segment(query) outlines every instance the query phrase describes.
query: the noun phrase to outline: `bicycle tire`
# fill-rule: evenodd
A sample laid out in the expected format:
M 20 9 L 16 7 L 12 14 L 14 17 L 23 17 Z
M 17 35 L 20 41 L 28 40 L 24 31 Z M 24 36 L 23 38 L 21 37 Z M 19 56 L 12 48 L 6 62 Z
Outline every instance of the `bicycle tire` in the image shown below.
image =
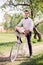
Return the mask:
M 19 49 L 20 44 L 18 43 L 16 43 L 12 46 L 10 54 L 10 58 L 11 62 L 15 61 L 18 55 Z

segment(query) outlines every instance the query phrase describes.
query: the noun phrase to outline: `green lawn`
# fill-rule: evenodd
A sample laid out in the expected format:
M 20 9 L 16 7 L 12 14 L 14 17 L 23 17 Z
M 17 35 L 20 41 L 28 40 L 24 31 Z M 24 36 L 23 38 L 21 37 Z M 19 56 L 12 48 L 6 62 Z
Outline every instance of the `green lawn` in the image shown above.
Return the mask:
M 9 53 L 12 46 L 13 45 L 15 44 L 17 40 L 15 34 L 13 33 L 0 33 L 0 52 L 1 54 L 5 54 L 5 55 Z M 25 38 L 23 37 L 22 39 L 24 43 L 25 39 Z M 6 53 L 6 51 L 7 51 L 7 52 Z
M 23 62 L 18 65 L 43 65 L 43 54 L 41 52 L 41 54 L 36 56 L 32 59 L 29 59 L 24 62 Z
M 0 63 L 3 65 L 43 65 L 43 51 L 42 53 L 40 52 L 41 53 L 35 56 L 34 55 L 32 59 L 28 58 L 22 58 L 24 59 L 20 58 L 22 59 L 17 61 L 12 62 L 6 61 L 5 63 L 5 61 Z
M 12 33 L 0 33 L 0 43 L 9 42 L 16 41 L 16 36 Z
M 14 45 L 15 42 L 17 41 L 16 37 L 14 33 L 0 33 L 0 52 L 5 54 L 5 52 L 8 53 L 8 50 L 10 52 L 10 49 L 11 49 L 12 45 Z M 37 43 L 37 40 L 34 39 L 32 35 L 32 43 Z M 25 42 L 26 39 L 25 39 L 25 37 L 22 37 L 23 44 Z M 7 52 L 6 51 L 7 51 Z
M 10 42 L 17 41 L 16 37 L 14 33 L 0 33 L 0 43 Z M 32 42 L 37 42 L 37 40 L 33 38 L 33 34 L 32 36 Z M 25 37 L 22 37 L 23 42 L 25 42 Z
M 13 33 L 0 33 L 0 55 L 3 55 L 1 56 L 6 55 L 4 56 L 9 55 L 12 45 L 14 45 L 14 44 L 17 40 L 15 34 Z M 43 51 L 40 51 L 42 52 L 38 54 L 40 55 L 33 56 L 33 59 L 29 59 L 25 58 L 27 59 L 24 58 L 24 59 L 20 61 L 16 61 L 12 63 L 11 62 L 7 62 L 6 60 L 6 62 L 2 62 L 3 65 L 43 65 Z M 32 35 L 32 43 L 36 43 L 34 44 L 38 43 L 40 42 L 36 42 L 38 41 L 34 39 Z M 26 39 L 25 38 L 24 36 L 22 39 L 23 43 L 24 43 Z M 42 40 L 41 42 L 43 42 Z

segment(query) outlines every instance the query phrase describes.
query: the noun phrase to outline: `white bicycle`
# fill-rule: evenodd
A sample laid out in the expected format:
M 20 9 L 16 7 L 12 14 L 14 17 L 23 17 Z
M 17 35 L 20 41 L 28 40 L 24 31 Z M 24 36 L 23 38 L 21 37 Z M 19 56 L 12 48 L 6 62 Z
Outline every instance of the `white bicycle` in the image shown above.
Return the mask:
M 18 38 L 17 42 L 12 46 L 10 54 L 10 59 L 12 62 L 15 61 L 18 56 L 19 50 L 22 42 L 20 38 L 21 38 L 21 33 L 20 32 L 22 31 L 18 32 L 20 31 L 16 31 L 16 35 Z M 23 31 L 22 32 L 24 31 L 23 28 L 19 29 Z M 22 52 L 25 53 L 25 51 Z M 22 47 L 21 46 L 21 48 L 22 48 Z

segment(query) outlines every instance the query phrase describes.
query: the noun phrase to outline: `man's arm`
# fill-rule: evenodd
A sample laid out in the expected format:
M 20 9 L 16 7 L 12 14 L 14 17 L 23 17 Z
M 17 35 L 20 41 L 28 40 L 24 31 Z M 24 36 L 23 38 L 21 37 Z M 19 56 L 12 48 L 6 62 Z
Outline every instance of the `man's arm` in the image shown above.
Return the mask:
M 20 27 L 23 25 L 23 18 L 17 26 Z

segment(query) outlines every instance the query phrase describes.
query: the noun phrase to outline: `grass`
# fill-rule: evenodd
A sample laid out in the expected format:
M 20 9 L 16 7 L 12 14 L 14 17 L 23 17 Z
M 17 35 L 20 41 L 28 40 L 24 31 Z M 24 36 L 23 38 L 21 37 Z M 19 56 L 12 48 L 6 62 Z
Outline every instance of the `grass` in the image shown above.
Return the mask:
M 18 65 L 43 65 L 43 55 L 42 54 L 40 55 L 38 57 L 38 55 L 32 59 L 29 60 L 21 63 Z
M 5 56 L 10 53 L 10 51 L 13 44 L 14 46 L 14 44 L 17 40 L 15 34 L 13 33 L 0 33 L 0 55 L 5 55 Z M 2 62 L 2 64 L 0 61 L 0 65 L 43 65 L 43 51 L 41 51 L 41 53 L 35 56 L 34 55 L 32 59 L 29 59 L 27 58 L 20 61 L 16 61 L 12 63 L 7 61 L 6 62 Z M 37 43 L 39 42 L 37 40 L 33 38 L 33 35 L 32 37 L 32 42 Z M 25 41 L 25 37 L 22 38 L 23 44 Z M 42 40 L 41 42 L 43 42 Z
M 7 61 L 2 63 L 2 65 L 43 65 L 43 52 L 39 52 L 41 53 L 35 56 L 34 55 L 32 59 L 28 58 L 24 58 L 21 60 L 15 61 L 12 63 L 13 62 L 9 62 Z
M 0 33 L 0 43 L 7 42 L 11 42 L 16 40 L 16 36 L 14 34 L 6 33 Z
M 16 36 L 14 33 L 0 33 L 0 43 L 10 42 L 17 41 Z M 39 42 L 37 40 L 33 38 L 33 35 L 32 37 L 32 42 L 37 43 L 35 42 Z M 22 41 L 25 42 L 26 38 L 25 40 L 25 37 L 22 37 Z
M 4 54 L 8 54 L 8 51 L 9 53 L 12 46 L 16 41 L 16 36 L 15 35 L 11 33 L 12 34 L 8 33 L 0 33 L 0 53 Z M 6 51 L 7 51 L 7 52 L 6 53 Z
M 9 53 L 12 46 L 13 44 L 14 46 L 14 44 L 17 40 L 15 34 L 13 33 L 0 33 L 0 51 L 1 53 L 5 53 L 5 51 L 9 51 Z M 33 35 L 32 37 L 32 41 L 33 43 L 37 43 L 37 40 L 33 38 Z M 26 37 L 22 37 L 22 39 L 23 43 L 24 43 L 26 39 L 24 38 Z

